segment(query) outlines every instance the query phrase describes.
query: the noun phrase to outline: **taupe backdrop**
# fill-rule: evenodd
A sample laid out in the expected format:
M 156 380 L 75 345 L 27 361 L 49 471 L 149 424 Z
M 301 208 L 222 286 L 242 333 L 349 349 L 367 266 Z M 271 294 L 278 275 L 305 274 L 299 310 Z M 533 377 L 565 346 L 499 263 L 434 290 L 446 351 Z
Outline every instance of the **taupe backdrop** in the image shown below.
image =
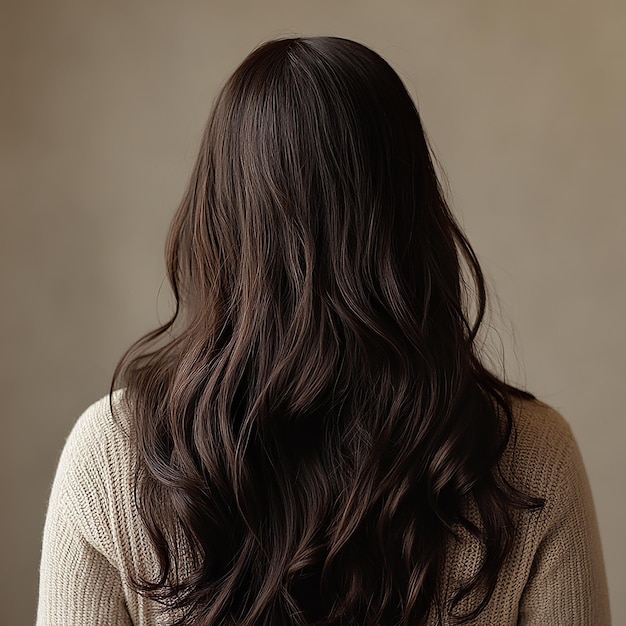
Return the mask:
M 498 0 L 330 1 L 198 2 L 143 1 L 71 2 L 3 2 L 2 30 L 2 214 L 0 248 L 2 257 L 1 386 L 2 566 L 0 623 L 8 625 L 30 624 L 34 619 L 40 540 L 47 498 L 60 449 L 77 415 L 107 391 L 110 374 L 124 347 L 168 313 L 168 290 L 164 286 L 163 244 L 168 223 L 182 193 L 211 102 L 224 79 L 256 44 L 278 35 L 329 34 L 351 37 L 375 48 L 393 64 L 417 99 L 426 128 L 449 179 L 452 203 L 478 253 L 500 304 L 492 320 L 504 344 L 509 375 L 563 412 L 577 435 L 594 491 L 612 597 L 614 624 L 626 624 L 624 584 L 626 578 L 624 424 L 626 400 L 625 186 L 626 152 L 626 4 L 622 0 L 508 1 Z

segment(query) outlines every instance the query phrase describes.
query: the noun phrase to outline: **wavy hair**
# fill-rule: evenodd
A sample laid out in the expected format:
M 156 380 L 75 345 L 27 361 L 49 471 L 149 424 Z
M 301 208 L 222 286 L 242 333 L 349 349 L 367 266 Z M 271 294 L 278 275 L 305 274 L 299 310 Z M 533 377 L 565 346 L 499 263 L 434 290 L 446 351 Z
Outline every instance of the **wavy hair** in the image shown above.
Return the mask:
M 504 477 L 499 462 L 513 432 L 512 397 L 533 397 L 510 386 L 483 366 L 475 341 L 487 307 L 485 283 L 477 258 L 446 204 L 417 110 L 397 73 L 379 55 L 359 43 L 336 37 L 274 39 L 252 51 L 220 91 L 206 127 L 188 188 L 172 224 L 167 247 L 167 269 L 177 308 L 169 321 L 134 344 L 118 364 L 111 389 L 124 384 L 137 452 L 136 499 L 146 532 L 158 556 L 159 576 L 134 579 L 135 589 L 171 608 L 177 624 L 251 626 L 411 625 L 424 623 L 431 611 L 453 615 L 460 623 L 475 618 L 488 604 L 512 539 L 512 510 L 541 508 L 542 500 L 516 490 Z M 479 571 L 445 600 L 440 583 L 446 547 L 464 528 L 481 541 L 485 552 Z M 479 598 L 466 613 L 457 611 L 461 602 L 476 592 Z M 477 523 L 467 513 L 469 500 L 479 515 Z

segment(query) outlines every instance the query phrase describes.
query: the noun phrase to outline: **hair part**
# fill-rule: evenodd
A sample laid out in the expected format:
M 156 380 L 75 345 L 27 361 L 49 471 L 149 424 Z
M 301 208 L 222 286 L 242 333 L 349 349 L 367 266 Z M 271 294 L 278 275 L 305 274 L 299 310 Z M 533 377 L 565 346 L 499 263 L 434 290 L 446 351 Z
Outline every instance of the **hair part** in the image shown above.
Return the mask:
M 167 269 L 177 306 L 171 320 L 133 345 L 117 367 L 112 385 L 125 384 L 137 450 L 137 505 L 161 568 L 156 579 L 135 579 L 135 589 L 181 612 L 177 624 L 262 626 L 266 625 L 422 624 L 432 610 L 454 614 L 467 598 L 479 598 L 457 620 L 470 621 L 487 606 L 512 539 L 512 509 L 541 507 L 542 501 L 513 489 L 498 468 L 512 431 L 512 396 L 532 397 L 504 383 L 483 366 L 474 341 L 486 309 L 485 283 L 477 258 L 445 202 L 416 107 L 398 75 L 380 56 L 359 43 L 335 37 L 277 39 L 255 49 L 232 75 L 218 97 L 208 123 L 190 181 L 171 228 L 167 248 Z M 446 545 L 463 530 L 476 536 L 485 548 L 479 571 L 446 600 L 440 586 Z M 475 319 L 470 320 L 464 303 L 474 296 Z M 479 514 L 478 524 L 467 514 L 470 499 Z

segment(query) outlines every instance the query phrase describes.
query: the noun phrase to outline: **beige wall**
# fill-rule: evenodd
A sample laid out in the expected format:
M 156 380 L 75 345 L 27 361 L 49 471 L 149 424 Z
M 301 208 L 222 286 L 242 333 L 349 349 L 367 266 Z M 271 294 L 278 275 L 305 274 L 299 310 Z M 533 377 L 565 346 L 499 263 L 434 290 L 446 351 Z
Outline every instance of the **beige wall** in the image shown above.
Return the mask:
M 1 137 L 2 215 L 0 250 L 2 257 L 2 396 L 3 434 L 0 445 L 3 481 L 1 623 L 30 624 L 34 618 L 38 556 L 47 495 L 62 442 L 78 413 L 106 392 L 113 366 L 127 344 L 167 312 L 167 289 L 156 302 L 163 275 L 162 249 L 167 225 L 184 187 L 208 109 L 219 85 L 250 49 L 263 40 L 282 34 L 335 34 L 364 41 L 390 60 L 418 96 L 423 119 L 449 178 L 453 201 L 499 297 L 506 321 L 500 325 L 511 374 L 564 413 L 578 437 L 593 487 L 605 550 L 615 624 L 626 624 L 624 585 L 626 581 L 624 419 L 626 400 L 625 179 L 626 159 L 626 4 L 622 0 L 509 2 L 504 0 L 342 1 L 189 2 L 145 1 L 15 3 L 2 20 L 3 105 Z M 509 339 L 514 327 L 517 350 Z

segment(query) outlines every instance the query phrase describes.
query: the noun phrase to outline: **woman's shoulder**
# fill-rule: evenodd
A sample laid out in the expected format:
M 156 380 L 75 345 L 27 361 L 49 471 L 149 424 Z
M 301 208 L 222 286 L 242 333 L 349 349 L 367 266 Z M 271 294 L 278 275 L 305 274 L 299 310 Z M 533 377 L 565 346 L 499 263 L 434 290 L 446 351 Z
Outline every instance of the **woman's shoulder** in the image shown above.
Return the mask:
M 512 435 L 516 444 L 528 454 L 537 453 L 557 453 L 571 446 L 574 436 L 570 424 L 558 409 L 538 399 L 513 398 L 511 403 L 512 409 L 513 426 Z
M 108 458 L 119 456 L 128 456 L 130 448 L 130 413 L 125 400 L 124 391 L 120 389 L 97 400 L 82 412 L 74 424 L 65 444 L 65 452 L 77 456 L 96 457 L 104 455 Z
M 135 499 L 135 460 L 137 456 L 130 436 L 132 421 L 123 391 L 115 391 L 90 405 L 76 420 L 65 442 L 58 464 L 49 500 L 45 526 L 42 589 L 46 589 L 46 600 L 41 604 L 40 613 L 51 610 L 47 603 L 55 601 L 58 590 L 48 588 L 52 580 L 61 580 L 62 585 L 77 589 L 84 585 L 87 600 L 92 601 L 91 591 L 86 587 L 104 585 L 107 593 L 118 593 L 125 617 L 131 616 L 133 623 L 157 623 L 158 607 L 134 592 L 129 581 L 138 574 L 152 576 L 158 574 L 158 561 L 143 529 Z M 67 582 L 60 573 L 55 573 L 59 562 L 65 564 L 67 559 L 74 560 L 67 568 L 81 568 L 78 583 Z M 85 598 L 76 596 L 77 603 Z M 71 592 L 65 592 L 69 601 Z M 113 602 L 111 610 L 117 607 Z
M 501 460 L 501 467 L 508 470 L 508 474 L 513 484 L 535 495 L 549 499 L 567 483 L 578 480 L 584 472 L 584 467 L 576 439 L 569 423 L 559 410 L 537 399 L 513 398 L 512 403 L 512 429 L 508 444 Z
M 527 494 L 544 499 L 542 510 L 521 523 L 510 564 L 510 576 L 524 584 L 519 603 L 519 619 L 524 623 L 610 624 L 606 578 L 599 533 L 592 493 L 580 449 L 569 423 L 558 410 L 541 401 L 516 399 L 513 403 L 513 428 L 507 449 L 501 461 L 511 483 Z
M 130 499 L 134 456 L 129 436 L 130 428 L 129 412 L 125 402 L 123 391 L 115 391 L 90 405 L 76 420 L 65 442 L 58 463 L 51 497 L 68 502 L 76 512 L 76 519 L 87 536 L 94 532 L 94 517 L 100 523 L 109 526 L 115 517 L 131 505 Z

